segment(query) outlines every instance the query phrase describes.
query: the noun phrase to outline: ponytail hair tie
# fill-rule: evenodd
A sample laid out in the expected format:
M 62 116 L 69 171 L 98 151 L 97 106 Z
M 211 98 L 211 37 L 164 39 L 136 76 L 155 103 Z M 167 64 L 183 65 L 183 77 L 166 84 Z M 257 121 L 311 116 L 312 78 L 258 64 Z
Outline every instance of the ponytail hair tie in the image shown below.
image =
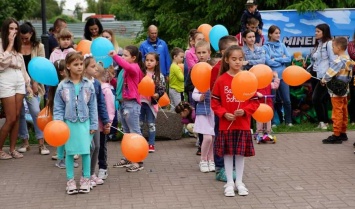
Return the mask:
M 92 58 L 93 57 L 91 53 L 87 54 L 84 55 L 84 60 L 88 58 Z

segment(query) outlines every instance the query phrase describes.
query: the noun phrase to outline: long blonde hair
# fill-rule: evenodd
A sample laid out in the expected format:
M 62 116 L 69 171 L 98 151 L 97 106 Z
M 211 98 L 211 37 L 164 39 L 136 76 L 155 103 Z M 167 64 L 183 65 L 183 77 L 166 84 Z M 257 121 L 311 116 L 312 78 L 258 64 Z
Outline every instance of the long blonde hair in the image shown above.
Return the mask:
M 119 46 L 115 37 L 113 30 L 109 29 L 104 29 L 102 33 L 103 34 L 105 32 L 109 33 L 111 36 L 111 41 L 114 47 L 116 52 L 119 50 Z

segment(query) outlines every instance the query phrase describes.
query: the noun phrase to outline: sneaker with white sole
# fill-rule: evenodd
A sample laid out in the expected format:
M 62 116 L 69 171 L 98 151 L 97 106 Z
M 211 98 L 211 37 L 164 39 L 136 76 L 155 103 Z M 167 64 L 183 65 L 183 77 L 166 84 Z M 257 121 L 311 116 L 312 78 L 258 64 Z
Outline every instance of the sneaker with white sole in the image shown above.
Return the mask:
M 55 162 L 55 166 L 56 166 L 61 169 L 65 169 L 66 167 L 65 161 L 63 160 L 57 160 L 56 164 Z
M 25 152 L 30 150 L 30 146 L 28 144 L 26 145 L 27 144 L 22 144 L 20 148 L 17 149 L 17 151 L 21 153 L 25 153 Z
M 235 195 L 235 187 L 234 183 L 228 183 L 224 185 L 224 195 L 227 197 L 234 197 Z
M 95 185 L 100 185 L 104 184 L 104 181 L 100 178 L 97 177 L 96 174 L 94 174 L 90 177 L 90 181 L 96 182 L 95 183 Z
M 209 166 L 207 161 L 200 161 L 199 166 L 201 172 L 205 173 L 209 172 Z
M 79 194 L 80 193 L 88 193 L 91 191 L 89 190 L 93 188 L 92 187 L 90 183 L 90 179 L 88 178 L 81 177 L 80 182 Z
M 53 160 L 58 160 L 58 156 L 57 153 L 50 158 Z
M 244 183 L 241 183 L 237 184 L 236 182 L 236 189 L 238 193 L 239 196 L 247 196 L 249 193 L 247 188 L 246 188 Z
M 215 172 L 215 165 L 214 161 L 208 161 L 208 167 L 210 172 Z
M 108 175 L 107 169 L 99 169 L 98 175 L 98 179 L 99 178 L 104 180 L 107 179 Z
M 78 160 L 79 159 L 79 155 L 77 154 L 74 155 L 74 160 Z
M 74 179 L 70 179 L 67 183 L 67 185 L 66 190 L 67 194 L 71 195 L 73 194 L 77 194 L 78 192 L 75 180 Z
M 39 148 L 39 153 L 42 155 L 46 155 L 50 154 L 50 151 L 48 150 L 44 144 L 42 145 L 40 145 Z
M 324 122 L 320 122 L 318 126 L 317 127 L 318 129 L 327 130 L 328 128 L 328 127 Z

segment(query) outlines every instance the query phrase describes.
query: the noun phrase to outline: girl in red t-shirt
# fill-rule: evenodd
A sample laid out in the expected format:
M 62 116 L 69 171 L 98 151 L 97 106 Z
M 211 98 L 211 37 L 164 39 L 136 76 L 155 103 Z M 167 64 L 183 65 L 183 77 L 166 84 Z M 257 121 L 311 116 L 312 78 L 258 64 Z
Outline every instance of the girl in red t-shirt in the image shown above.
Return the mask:
M 212 108 L 215 113 L 220 119 L 219 130 L 219 135 L 216 140 L 215 147 L 215 153 L 219 156 L 223 156 L 227 180 L 227 184 L 225 185 L 224 196 L 235 196 L 234 190 L 238 190 L 238 195 L 243 196 L 248 195 L 248 191 L 242 180 L 244 168 L 244 157 L 254 156 L 255 155 L 250 128 L 251 115 L 255 112 L 259 105 L 258 99 L 256 95 L 251 99 L 244 101 L 239 101 L 232 95 L 231 84 L 234 76 L 242 70 L 244 55 L 241 47 L 234 45 L 225 50 L 222 60 L 220 74 L 214 86 L 212 93 Z M 236 182 L 233 181 L 233 156 L 235 156 Z

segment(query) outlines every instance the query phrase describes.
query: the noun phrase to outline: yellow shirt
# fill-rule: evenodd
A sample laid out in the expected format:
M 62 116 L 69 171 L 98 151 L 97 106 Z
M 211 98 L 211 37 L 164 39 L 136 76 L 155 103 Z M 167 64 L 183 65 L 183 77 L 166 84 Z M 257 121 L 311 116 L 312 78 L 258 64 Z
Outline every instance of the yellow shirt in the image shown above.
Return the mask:
M 181 69 L 177 64 L 173 63 L 172 63 L 170 67 L 169 82 L 169 87 L 176 90 L 178 92 L 183 92 L 184 90 L 184 75 Z

